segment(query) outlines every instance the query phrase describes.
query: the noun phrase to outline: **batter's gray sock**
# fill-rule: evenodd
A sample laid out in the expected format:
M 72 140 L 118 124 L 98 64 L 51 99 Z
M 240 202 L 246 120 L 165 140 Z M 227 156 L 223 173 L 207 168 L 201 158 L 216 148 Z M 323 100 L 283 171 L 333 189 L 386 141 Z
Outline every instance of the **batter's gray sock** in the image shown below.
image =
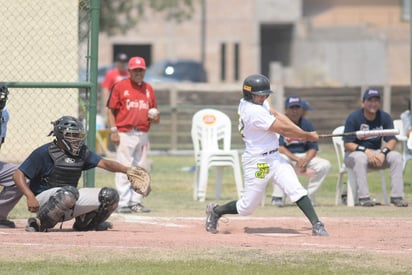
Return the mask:
M 301 210 L 302 210 L 305 215 L 310 221 L 312 225 L 313 225 L 319 221 L 319 219 L 308 196 L 303 196 L 303 197 L 296 202 L 296 203 Z
M 221 216 L 225 214 L 238 214 L 238 212 L 236 206 L 236 202 L 238 201 L 234 200 L 236 201 L 232 201 L 220 206 L 218 206 L 214 209 L 215 213 Z

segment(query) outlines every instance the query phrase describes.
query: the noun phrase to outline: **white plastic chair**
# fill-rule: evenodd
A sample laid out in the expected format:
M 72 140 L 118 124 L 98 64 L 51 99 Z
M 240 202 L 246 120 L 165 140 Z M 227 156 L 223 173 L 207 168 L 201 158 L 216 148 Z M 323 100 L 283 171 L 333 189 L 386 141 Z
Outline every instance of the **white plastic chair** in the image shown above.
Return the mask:
M 222 180 L 224 167 L 232 167 L 234 170 L 234 174 L 238 198 L 240 198 L 243 190 L 240 165 L 238 151 L 231 149 L 231 122 L 229 117 L 224 113 L 214 109 L 203 109 L 194 114 L 192 121 L 191 137 L 194 145 L 195 169 L 194 191 L 193 196 L 195 200 L 205 201 L 207 188 L 209 168 L 216 167 L 216 199 L 220 198 Z
M 403 164 L 403 173 L 405 173 L 405 171 L 406 165 L 408 161 L 412 160 L 412 155 L 407 145 L 408 139 L 404 130 L 403 124 L 401 119 L 398 119 L 393 121 L 394 123 L 394 128 L 399 130 L 399 134 L 396 136 L 398 140 L 401 144 L 402 148 Z
M 345 153 L 343 137 L 342 136 L 332 137 L 334 148 L 336 153 L 339 172 L 339 174 L 336 189 L 336 193 L 335 204 L 338 205 L 341 198 L 342 182 L 344 173 L 347 173 L 347 206 L 353 207 L 358 201 L 357 192 L 357 186 L 356 179 L 353 173 L 352 169 L 346 167 L 344 163 L 344 157 Z M 367 171 L 379 171 L 381 176 L 382 191 L 385 204 L 389 204 L 389 200 L 387 195 L 386 184 L 385 178 L 384 169 L 371 169 Z M 344 132 L 344 126 L 340 126 L 335 128 L 332 134 L 340 134 Z

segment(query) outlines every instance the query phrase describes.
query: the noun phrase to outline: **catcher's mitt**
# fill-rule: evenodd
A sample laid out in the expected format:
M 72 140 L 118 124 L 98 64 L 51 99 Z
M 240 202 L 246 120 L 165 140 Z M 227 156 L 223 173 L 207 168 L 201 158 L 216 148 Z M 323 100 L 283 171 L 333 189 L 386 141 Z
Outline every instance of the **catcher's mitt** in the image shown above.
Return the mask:
M 127 176 L 129 181 L 130 181 L 132 189 L 134 190 L 145 197 L 149 195 L 151 191 L 151 179 L 150 175 L 146 170 L 141 167 L 137 166 L 131 166 L 127 171 Z

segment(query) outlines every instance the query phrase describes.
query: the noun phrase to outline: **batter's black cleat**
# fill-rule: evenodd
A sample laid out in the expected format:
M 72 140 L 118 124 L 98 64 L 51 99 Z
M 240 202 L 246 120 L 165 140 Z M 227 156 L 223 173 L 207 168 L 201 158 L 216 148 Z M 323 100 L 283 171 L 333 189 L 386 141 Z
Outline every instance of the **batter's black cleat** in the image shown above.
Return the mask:
M 40 232 L 40 221 L 38 219 L 34 218 L 29 218 L 28 220 L 28 224 L 26 225 L 25 230 L 28 232 Z
M 313 225 L 312 231 L 312 235 L 315 236 L 329 236 L 329 235 L 325 229 L 323 223 L 319 221 Z
M 215 213 L 214 208 L 218 206 L 217 204 L 213 203 L 208 203 L 206 207 L 206 221 L 205 225 L 206 231 L 211 233 L 214 234 L 218 233 L 217 228 L 218 221 L 220 217 L 219 215 Z

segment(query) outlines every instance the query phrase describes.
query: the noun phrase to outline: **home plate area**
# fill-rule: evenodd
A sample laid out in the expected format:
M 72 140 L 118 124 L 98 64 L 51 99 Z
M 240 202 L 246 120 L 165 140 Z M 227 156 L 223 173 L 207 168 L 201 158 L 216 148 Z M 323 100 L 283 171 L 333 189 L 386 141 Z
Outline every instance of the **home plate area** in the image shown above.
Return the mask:
M 49 232 L 25 232 L 26 220 L 15 220 L 17 228 L 13 229 L 0 228 L 0 251 L 9 251 L 14 248 L 23 247 L 28 247 L 32 249 L 49 247 L 55 249 L 62 247 L 83 247 L 88 248 L 109 247 L 114 249 L 137 248 L 162 248 L 173 249 L 229 247 L 240 248 L 258 248 L 272 250 L 282 249 L 343 251 L 362 250 L 383 253 L 395 253 L 412 254 L 412 218 L 327 217 L 322 219 L 330 237 L 315 237 L 311 235 L 311 224 L 303 217 L 246 217 L 232 216 L 222 217 L 219 222 L 217 235 L 205 231 L 205 217 L 162 217 L 142 216 L 130 214 L 113 214 L 110 219 L 113 224 L 113 229 L 99 232 L 94 231 L 80 232 L 71 231 L 72 221 L 64 222 L 61 226 L 61 230 L 59 224 Z M 25 249 L 17 251 L 24 253 Z

